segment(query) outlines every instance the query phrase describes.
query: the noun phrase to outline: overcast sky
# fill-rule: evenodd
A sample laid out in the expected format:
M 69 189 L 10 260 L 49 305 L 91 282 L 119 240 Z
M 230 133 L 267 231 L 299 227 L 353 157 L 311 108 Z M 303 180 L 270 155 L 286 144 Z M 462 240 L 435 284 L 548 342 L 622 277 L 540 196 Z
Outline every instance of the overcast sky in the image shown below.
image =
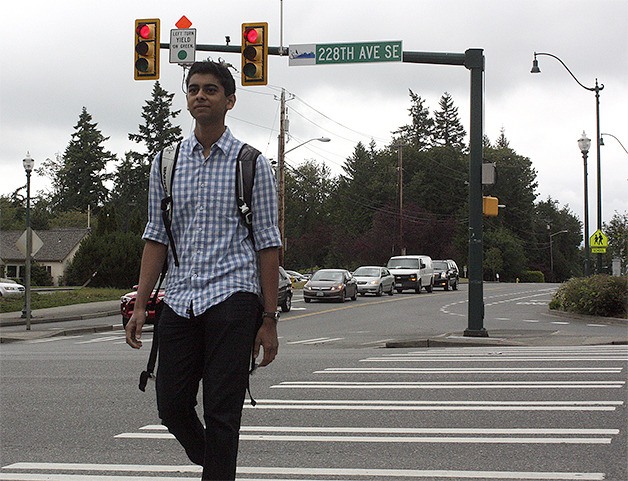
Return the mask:
M 560 63 L 551 57 L 539 57 L 540 75 L 529 74 L 534 51 L 551 53 L 561 58 L 582 84 L 593 87 L 596 77 L 603 86 L 600 109 L 601 131 L 616 136 L 628 149 L 628 2 L 624 0 L 308 0 L 283 0 L 283 45 L 401 40 L 405 51 L 462 53 L 469 48 L 482 48 L 486 59 L 484 133 L 493 141 L 503 128 L 513 150 L 530 159 L 538 174 L 538 201 L 551 197 L 583 219 L 583 161 L 576 142 L 584 129 L 592 140 L 589 167 L 590 233 L 597 225 L 597 191 L 595 95 L 579 86 Z M 270 46 L 280 46 L 281 0 L 239 0 L 137 1 L 33 0 L 2 3 L 0 94 L 0 194 L 8 194 L 26 183 L 21 161 L 28 150 L 38 165 L 66 149 L 84 105 L 108 140 L 104 147 L 119 156 L 139 145 L 128 141 L 128 132 L 138 132 L 143 104 L 150 98 L 153 81 L 133 81 L 133 21 L 138 18 L 161 18 L 161 42 L 168 43 L 170 30 L 183 14 L 193 22 L 199 44 L 223 44 L 228 34 L 233 45 L 239 45 L 241 22 L 268 21 Z M 291 138 L 287 150 L 311 138 L 325 136 L 333 139 L 328 143 L 311 142 L 286 156 L 292 166 L 311 158 L 326 162 L 336 175 L 359 140 L 367 144 L 372 138 L 382 148 L 390 142 L 392 131 L 409 122 L 409 88 L 422 97 L 433 112 L 443 92 L 451 93 L 468 133 L 470 74 L 464 67 L 385 63 L 288 67 L 288 58 L 270 57 L 268 87 L 241 87 L 237 73 L 237 104 L 226 121 L 236 136 L 262 150 L 270 158 L 276 158 L 280 94 L 283 87 L 293 99 L 288 102 Z M 617 140 L 607 136 L 601 154 L 603 219 L 607 222 L 615 212 L 628 213 L 628 155 Z M 183 110 L 178 119 L 186 136 L 193 128 L 181 90 L 182 68 L 168 62 L 168 51 L 161 50 L 161 87 L 175 93 L 174 108 Z M 240 55 L 197 51 L 197 60 L 222 58 L 240 69 Z M 33 192 L 48 187 L 47 179 L 33 175 Z

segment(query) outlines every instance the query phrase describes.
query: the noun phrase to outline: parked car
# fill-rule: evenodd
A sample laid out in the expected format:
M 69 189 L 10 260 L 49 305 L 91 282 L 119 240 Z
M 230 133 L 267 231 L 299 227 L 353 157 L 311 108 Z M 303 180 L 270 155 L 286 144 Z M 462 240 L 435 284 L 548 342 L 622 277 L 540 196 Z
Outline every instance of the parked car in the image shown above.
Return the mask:
M 136 290 L 138 286 L 134 286 L 135 290 L 126 294 L 121 297 L 121 303 L 120 308 L 123 325 L 125 328 L 132 315 L 137 294 Z M 165 293 L 165 289 L 160 289 L 154 307 L 152 301 L 155 291 L 155 289 L 151 295 L 150 300 L 147 306 L 147 317 L 145 323 L 148 324 L 153 324 L 156 316 L 156 311 L 160 311 Z
M 395 288 L 399 294 L 406 289 L 413 289 L 417 294 L 421 293 L 422 287 L 430 294 L 433 290 L 433 273 L 432 260 L 429 256 L 421 255 L 408 255 L 404 256 L 395 256 L 390 258 L 386 266 L 395 277 Z
M 304 275 L 296 271 L 290 270 L 286 270 L 285 272 L 289 275 L 291 280 L 293 284 L 298 282 L 302 282 L 307 281 L 308 278 Z
M 372 266 L 361 266 L 352 273 L 357 282 L 359 295 L 364 295 L 368 293 L 381 297 L 384 292 L 392 296 L 394 294 L 395 284 L 395 278 L 386 267 Z
M 346 298 L 357 299 L 358 289 L 356 280 L 349 271 L 342 269 L 321 269 L 314 273 L 304 286 L 303 291 L 303 298 L 306 303 L 311 302 L 312 299 L 323 300 L 336 300 L 340 302 L 345 302 Z
M 292 289 L 292 281 L 288 273 L 280 266 L 279 269 L 278 298 L 277 304 L 281 309 L 282 312 L 289 312 L 291 309 L 291 302 L 293 294 Z
M 18 296 L 23 295 L 25 291 L 25 287 L 13 280 L 4 278 L 0 278 L 0 297 Z
M 279 266 L 278 295 L 277 305 L 281 308 L 282 312 L 289 312 L 291 308 L 292 292 L 292 283 L 289 276 L 283 268 Z M 125 328 L 133 312 L 137 291 L 135 290 L 122 296 L 120 309 L 122 317 L 122 323 Z M 154 320 L 156 315 L 156 310 L 159 311 L 160 305 L 163 301 L 165 293 L 165 289 L 160 289 L 154 309 L 152 303 L 152 297 L 155 291 L 151 295 L 151 301 L 148 305 L 146 324 L 154 324 Z M 133 289 L 137 289 L 136 285 Z
M 457 290 L 459 282 L 459 271 L 457 265 L 453 260 L 448 259 L 446 260 L 433 260 L 432 264 L 434 269 L 434 287 L 443 287 L 446 291 L 450 289 Z

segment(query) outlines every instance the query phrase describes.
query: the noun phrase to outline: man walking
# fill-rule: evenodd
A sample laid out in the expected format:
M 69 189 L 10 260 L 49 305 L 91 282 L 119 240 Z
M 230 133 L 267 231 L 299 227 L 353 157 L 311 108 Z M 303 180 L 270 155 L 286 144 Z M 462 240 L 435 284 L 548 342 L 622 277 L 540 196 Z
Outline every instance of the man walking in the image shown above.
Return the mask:
M 172 184 L 173 212 L 171 229 L 178 259 L 176 267 L 159 206 L 165 193 L 160 180 L 158 156 L 153 162 L 150 180 L 148 223 L 143 235 L 145 243 L 134 312 L 126 327 L 127 344 L 138 350 L 141 346 L 141 335 L 146 316 L 146 307 L 167 256 L 169 268 L 164 310 L 159 321 L 159 361 L 156 385 L 158 411 L 162 422 L 181 444 L 192 461 L 203 466 L 202 480 L 235 480 L 240 422 L 252 355 L 256 358 L 263 347 L 261 366 L 268 365 L 276 356 L 278 347 L 277 328 L 278 248 L 281 244 L 277 221 L 277 205 L 274 175 L 267 160 L 261 155 L 257 158 L 252 195 L 253 224 L 252 237 L 242 221 L 236 203 L 236 160 L 243 143 L 233 137 L 225 122 L 226 113 L 235 106 L 235 82 L 227 67 L 216 62 L 197 62 L 191 66 L 187 79 L 187 109 L 196 121 L 194 133 L 181 143 Z M 201 379 L 204 427 L 196 413 L 197 395 Z

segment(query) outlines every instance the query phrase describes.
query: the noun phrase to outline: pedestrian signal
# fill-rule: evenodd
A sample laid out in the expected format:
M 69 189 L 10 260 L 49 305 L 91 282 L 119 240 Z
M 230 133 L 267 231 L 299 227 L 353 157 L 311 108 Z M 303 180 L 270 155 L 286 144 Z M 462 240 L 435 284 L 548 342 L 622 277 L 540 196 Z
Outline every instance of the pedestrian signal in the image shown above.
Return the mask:
M 159 79 L 159 72 L 160 30 L 160 19 L 140 19 L 135 20 L 134 67 L 134 80 L 155 80 Z
M 268 81 L 268 24 L 264 22 L 242 24 L 241 69 L 241 82 L 243 86 L 256 85 L 267 85 Z

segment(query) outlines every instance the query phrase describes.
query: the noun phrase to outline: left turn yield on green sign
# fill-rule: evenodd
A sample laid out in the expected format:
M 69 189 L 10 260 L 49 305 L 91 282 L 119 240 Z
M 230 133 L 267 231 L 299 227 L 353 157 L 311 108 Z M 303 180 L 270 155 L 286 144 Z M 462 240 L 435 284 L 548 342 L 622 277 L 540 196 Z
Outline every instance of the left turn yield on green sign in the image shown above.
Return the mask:
M 184 29 L 173 29 L 170 31 L 169 58 L 170 63 L 185 64 L 192 63 L 195 61 L 196 39 L 196 29 L 188 28 Z

